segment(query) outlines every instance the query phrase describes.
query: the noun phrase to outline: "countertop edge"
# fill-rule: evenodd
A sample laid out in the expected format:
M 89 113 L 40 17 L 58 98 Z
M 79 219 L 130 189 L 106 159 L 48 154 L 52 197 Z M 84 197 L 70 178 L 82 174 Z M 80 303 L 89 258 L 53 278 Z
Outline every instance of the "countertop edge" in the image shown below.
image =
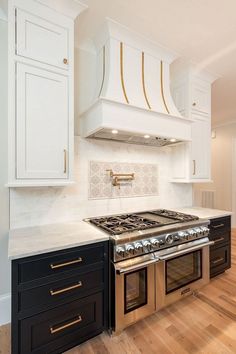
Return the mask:
M 109 240 L 109 236 L 104 235 L 104 237 L 100 237 L 96 239 L 86 240 L 69 244 L 59 246 L 53 246 L 48 248 L 35 251 L 31 252 L 33 253 L 28 252 L 14 255 L 15 254 L 9 254 L 9 251 L 8 254 L 8 259 L 11 261 L 28 257 L 33 257 L 39 255 L 65 250 L 72 248 L 74 248 L 91 244 L 95 243 L 104 242 Z

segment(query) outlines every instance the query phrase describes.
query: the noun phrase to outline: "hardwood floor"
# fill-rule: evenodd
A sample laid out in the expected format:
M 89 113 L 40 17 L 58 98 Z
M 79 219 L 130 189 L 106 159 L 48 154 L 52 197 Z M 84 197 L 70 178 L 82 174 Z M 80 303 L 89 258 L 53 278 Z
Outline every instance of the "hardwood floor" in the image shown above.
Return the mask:
M 215 278 L 195 296 L 191 296 L 182 300 L 128 328 L 119 335 L 111 337 L 106 333 L 100 335 L 75 348 L 68 351 L 64 354 L 138 354 L 142 353 L 149 354 L 170 354 L 168 353 L 181 354 L 199 353 L 206 354 L 219 354 L 236 353 L 236 229 L 232 234 L 232 268 L 225 273 Z M 0 327 L 0 354 L 10 354 L 10 342 L 9 325 Z
M 66 352 L 66 354 L 138 354 L 142 353 L 149 354 L 170 354 L 168 353 L 181 354 L 199 353 L 206 354 L 217 354 L 236 353 L 236 229 L 232 234 L 232 267 L 231 269 L 215 278 L 195 296 L 191 296 L 182 300 L 131 326 L 124 331 L 118 336 L 110 337 L 105 333 L 71 350 Z

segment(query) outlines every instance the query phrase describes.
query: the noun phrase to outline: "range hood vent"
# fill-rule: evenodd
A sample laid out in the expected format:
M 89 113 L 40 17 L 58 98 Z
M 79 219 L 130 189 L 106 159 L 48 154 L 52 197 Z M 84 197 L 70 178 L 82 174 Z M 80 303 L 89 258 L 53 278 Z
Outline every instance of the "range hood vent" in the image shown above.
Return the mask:
M 86 111 L 81 114 L 81 135 L 84 137 L 113 140 L 127 143 L 155 146 L 163 146 L 179 142 L 191 140 L 191 120 L 182 117 L 175 106 L 170 93 L 169 65 L 177 57 L 171 53 L 124 27 L 111 20 L 107 20 L 105 25 L 94 41 L 97 52 L 97 86 L 95 98 Z M 114 135 L 112 131 L 118 132 Z
M 120 131 L 118 132 L 115 130 L 112 131 L 108 129 L 102 129 L 90 136 L 90 138 L 101 139 L 116 141 L 132 144 L 144 145 L 148 146 L 161 147 L 176 144 L 180 142 L 179 140 L 173 138 L 169 138 L 157 137 L 147 135 L 145 136 L 132 134 L 128 134 L 128 133 L 124 131 Z

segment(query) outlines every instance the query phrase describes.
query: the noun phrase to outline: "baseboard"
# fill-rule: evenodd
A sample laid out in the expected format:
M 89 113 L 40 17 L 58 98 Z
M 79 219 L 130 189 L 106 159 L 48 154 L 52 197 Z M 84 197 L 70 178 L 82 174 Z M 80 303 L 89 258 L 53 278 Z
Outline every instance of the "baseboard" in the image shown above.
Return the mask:
M 11 322 L 11 295 L 9 294 L 3 294 L 5 295 L 0 295 L 0 326 L 8 323 Z

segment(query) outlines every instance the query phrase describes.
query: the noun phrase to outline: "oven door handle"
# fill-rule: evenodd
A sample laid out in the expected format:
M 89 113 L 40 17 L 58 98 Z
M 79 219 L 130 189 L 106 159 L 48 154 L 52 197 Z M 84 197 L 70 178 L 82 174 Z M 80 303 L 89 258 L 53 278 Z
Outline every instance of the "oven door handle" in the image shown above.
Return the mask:
M 136 264 L 131 266 L 124 267 L 120 267 L 117 265 L 115 265 L 115 269 L 117 274 L 119 275 L 123 274 L 140 269 L 146 266 L 148 266 L 157 262 L 158 262 L 158 259 L 150 259 L 152 260 L 145 261 L 141 263 Z
M 159 260 L 163 261 L 168 260 L 177 256 L 183 255 L 192 251 L 193 251 L 204 248 L 204 247 L 213 245 L 214 243 L 214 241 L 209 241 L 209 242 L 201 244 L 194 246 L 178 251 L 175 252 L 164 256 L 158 256 Z

